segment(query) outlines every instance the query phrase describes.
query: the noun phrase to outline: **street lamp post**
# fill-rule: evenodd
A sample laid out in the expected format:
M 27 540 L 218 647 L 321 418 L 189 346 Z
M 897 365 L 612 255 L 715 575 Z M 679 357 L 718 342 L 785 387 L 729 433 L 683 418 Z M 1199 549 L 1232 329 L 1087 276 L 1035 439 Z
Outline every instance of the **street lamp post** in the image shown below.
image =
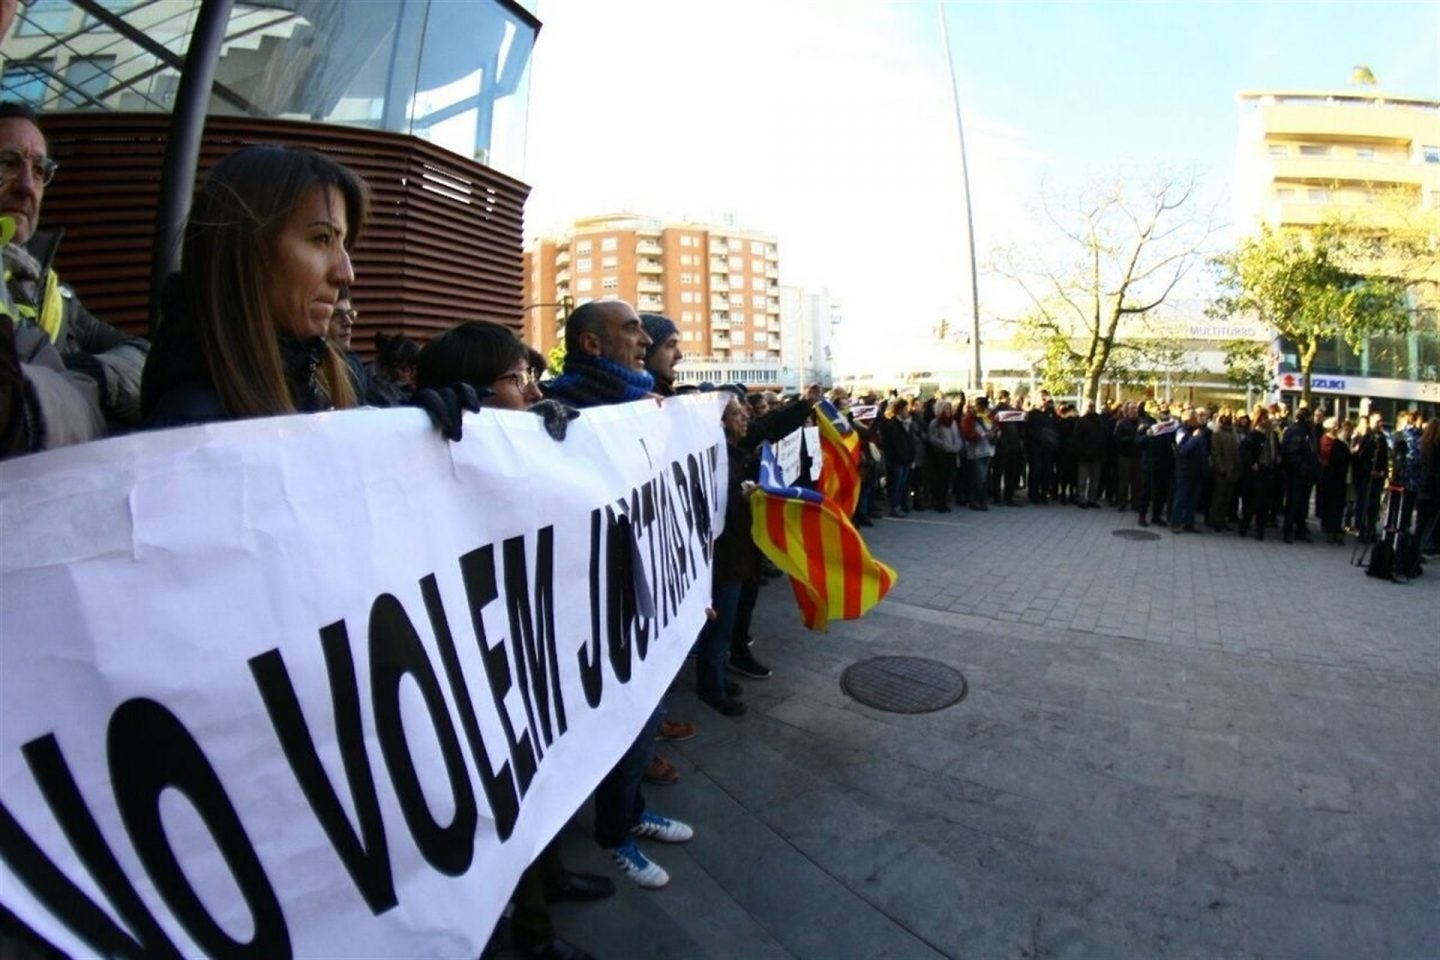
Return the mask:
M 950 81 L 960 147 L 961 169 L 965 202 L 971 287 L 972 329 L 972 382 L 969 387 L 973 394 L 980 391 L 982 382 L 980 322 L 978 298 L 978 272 L 976 260 L 973 215 L 968 174 L 968 166 L 958 88 L 943 4 L 943 0 L 937 0 L 937 9 Z

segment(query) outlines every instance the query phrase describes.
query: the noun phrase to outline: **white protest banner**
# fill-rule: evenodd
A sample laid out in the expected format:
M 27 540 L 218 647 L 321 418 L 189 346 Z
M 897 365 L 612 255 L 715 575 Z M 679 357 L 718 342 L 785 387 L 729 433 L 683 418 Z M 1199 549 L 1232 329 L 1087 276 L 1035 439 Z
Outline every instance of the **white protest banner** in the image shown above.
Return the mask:
M 995 412 L 994 416 L 997 423 L 1022 423 L 1026 415 L 1026 411 L 1016 410 L 1004 410 Z
M 710 600 L 710 541 L 724 514 L 726 455 L 713 396 L 586 410 L 557 444 L 531 414 L 486 411 L 467 416 L 463 443 L 446 444 L 417 410 L 359 411 L 246 421 L 118 438 L 0 463 L 0 901 L 41 936 L 74 956 L 477 957 L 517 878 L 633 740 L 692 646 Z
M 801 469 L 803 440 L 803 428 L 794 431 L 779 441 L 774 447 L 778 464 L 784 477 L 789 478 L 799 478 Z

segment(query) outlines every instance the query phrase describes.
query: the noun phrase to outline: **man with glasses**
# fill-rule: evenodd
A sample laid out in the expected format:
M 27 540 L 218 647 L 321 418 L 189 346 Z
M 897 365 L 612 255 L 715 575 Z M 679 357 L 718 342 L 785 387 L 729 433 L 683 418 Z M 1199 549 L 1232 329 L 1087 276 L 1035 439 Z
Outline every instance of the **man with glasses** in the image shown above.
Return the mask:
M 141 374 L 149 348 L 147 340 L 129 336 L 92 316 L 49 266 L 47 254 L 34 250 L 44 190 L 54 177 L 58 166 L 47 155 L 47 144 L 34 111 L 23 105 L 0 102 L 0 214 L 14 221 L 14 235 L 3 251 L 6 286 L 16 306 L 21 328 L 33 326 L 43 330 L 70 372 L 90 378 L 97 388 L 100 406 L 113 430 L 138 424 Z

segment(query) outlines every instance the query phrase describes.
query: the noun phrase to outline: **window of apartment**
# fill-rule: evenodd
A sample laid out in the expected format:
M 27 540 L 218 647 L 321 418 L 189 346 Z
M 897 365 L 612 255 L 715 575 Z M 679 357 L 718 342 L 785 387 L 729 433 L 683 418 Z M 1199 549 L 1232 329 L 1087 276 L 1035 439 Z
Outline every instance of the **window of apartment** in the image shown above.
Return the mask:
M 602 269 L 616 269 L 618 265 L 618 258 L 615 256 L 607 256 L 601 258 L 601 265 Z
M 575 248 L 576 255 L 581 255 L 590 254 L 592 250 L 592 241 L 588 240 L 577 241 Z
M 1284 157 L 1289 155 L 1289 147 L 1285 144 L 1270 144 L 1268 148 L 1268 152 L 1270 156 L 1279 157 Z
M 734 306 L 743 306 L 745 301 L 743 293 L 731 293 L 729 296 L 729 303 Z
M 40 36 L 60 34 L 66 32 L 74 7 L 71 0 L 34 0 L 25 8 L 15 31 L 15 36 Z
M 731 272 L 743 272 L 744 268 L 745 262 L 743 257 L 732 256 L 728 258 L 728 267 Z
M 765 278 L 756 276 L 751 278 L 751 282 L 752 290 L 756 290 L 763 291 L 765 288 Z
M 1355 147 L 1355 155 L 1357 159 L 1372 160 L 1375 158 L 1375 152 L 1373 147 L 1363 146 Z
M 763 255 L 765 247 L 764 242 L 752 241 L 750 245 L 750 252 L 755 255 Z
M 686 329 L 681 332 L 682 341 L 694 342 L 699 339 L 698 331 L 691 329 Z
M 81 107 L 95 104 L 97 96 L 110 86 L 116 61 L 116 56 L 104 55 L 100 56 L 78 56 L 70 58 L 65 71 L 65 78 L 68 85 L 62 96 L 62 101 L 66 106 Z
M 34 103 L 44 100 L 47 94 L 49 79 L 54 63 L 51 58 L 29 60 L 5 63 L 3 77 L 0 81 L 0 95 L 7 101 L 18 101 Z
M 763 311 L 766 304 L 766 297 L 762 294 L 754 294 L 751 299 L 751 306 L 755 308 Z
M 614 251 L 618 249 L 618 239 L 614 237 L 606 237 L 601 239 L 601 251 Z
M 1307 198 L 1309 202 L 1316 203 L 1327 203 L 1332 201 L 1332 193 L 1330 189 L 1326 188 L 1311 188 L 1307 190 Z
M 732 237 L 726 239 L 726 245 L 729 250 L 738 252 L 743 250 L 743 242 L 737 238 Z
M 732 312 L 730 316 L 733 323 L 738 326 L 743 326 L 747 321 L 747 315 L 743 312 Z
M 692 304 L 695 302 L 695 294 L 691 291 L 685 290 L 687 291 L 681 291 L 680 297 L 681 303 Z
M 576 291 L 579 292 L 587 293 L 592 291 L 592 279 L 587 277 L 577 279 L 576 284 Z
M 618 287 L 618 279 L 615 277 L 605 277 L 602 281 L 602 289 L 608 291 L 615 291 Z
M 575 261 L 575 268 L 577 272 L 589 272 L 592 268 L 592 259 L 588 257 L 583 257 Z
M 683 247 L 688 247 L 692 245 L 690 236 L 686 235 L 681 235 L 679 239 L 679 245 Z
M 742 329 L 737 329 L 732 331 L 731 336 L 731 342 L 734 344 L 742 344 L 746 342 L 746 332 Z
M 751 259 L 751 271 L 754 273 L 764 273 L 764 261 L 761 259 Z
M 1421 149 L 1423 159 L 1425 163 L 1440 163 L 1440 145 L 1423 145 Z
M 1295 189 L 1287 187 L 1275 188 L 1275 198 L 1280 201 L 1289 202 L 1294 200 L 1295 196 Z
M 1333 149 L 1330 145 L 1302 144 L 1299 149 L 1299 152 L 1302 157 L 1328 157 L 1332 155 Z

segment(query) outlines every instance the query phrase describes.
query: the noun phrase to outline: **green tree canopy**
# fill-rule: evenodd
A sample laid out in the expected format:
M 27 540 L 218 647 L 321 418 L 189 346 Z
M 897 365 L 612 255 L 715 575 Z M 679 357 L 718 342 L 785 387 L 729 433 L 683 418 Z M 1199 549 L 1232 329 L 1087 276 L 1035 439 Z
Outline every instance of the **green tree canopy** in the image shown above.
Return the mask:
M 1302 378 L 1302 403 L 1310 403 L 1311 370 L 1320 347 L 1326 340 L 1342 340 L 1358 351 L 1369 336 L 1407 331 L 1413 321 L 1404 279 L 1385 271 L 1367 270 L 1367 266 L 1387 260 L 1376 235 L 1336 220 L 1327 220 L 1307 230 L 1276 230 L 1264 225 L 1258 235 L 1243 239 L 1234 250 L 1213 259 L 1220 293 L 1209 310 L 1212 316 L 1223 319 L 1237 314 L 1254 316 L 1296 345 Z

